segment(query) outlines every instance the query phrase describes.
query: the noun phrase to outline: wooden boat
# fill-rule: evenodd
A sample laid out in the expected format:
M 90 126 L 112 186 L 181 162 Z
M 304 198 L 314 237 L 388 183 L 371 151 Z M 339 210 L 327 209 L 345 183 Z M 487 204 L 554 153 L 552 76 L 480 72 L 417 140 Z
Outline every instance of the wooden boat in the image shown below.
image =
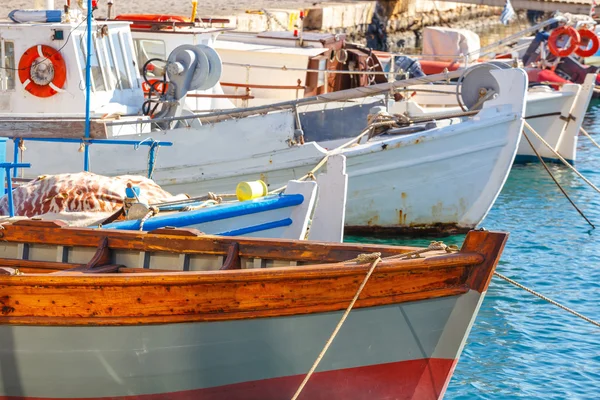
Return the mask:
M 62 227 L 51 221 L 23 221 L 1 226 L 0 279 L 2 311 L 0 315 L 0 398 L 19 399 L 285 399 L 291 398 L 331 334 L 371 266 L 371 262 L 347 262 L 362 254 L 380 252 L 385 259 L 377 266 L 344 324 L 299 398 L 303 399 L 442 399 L 502 251 L 508 234 L 483 231 L 470 231 L 460 251 L 453 254 L 439 251 L 402 259 L 416 248 L 370 245 L 313 243 L 297 241 L 198 236 L 189 230 L 166 230 L 144 233 Z

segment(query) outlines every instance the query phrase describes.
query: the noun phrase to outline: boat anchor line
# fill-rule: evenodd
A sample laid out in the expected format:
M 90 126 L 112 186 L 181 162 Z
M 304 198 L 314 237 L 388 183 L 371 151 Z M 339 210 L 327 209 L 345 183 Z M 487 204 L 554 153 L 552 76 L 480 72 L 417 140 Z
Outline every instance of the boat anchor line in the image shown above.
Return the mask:
M 524 126 L 535 136 L 549 149 L 551 150 L 562 163 L 568 167 L 585 182 L 593 189 L 600 194 L 600 189 L 590 181 L 583 175 L 573 166 L 567 161 L 551 146 L 545 141 L 543 137 L 538 134 L 531 126 L 527 121 L 524 121 Z
M 561 304 L 556 301 L 549 298 L 511 279 L 500 273 L 495 271 L 494 274 L 495 275 L 509 283 L 543 300 L 564 310 L 600 328 L 600 322 L 594 320 L 568 307 Z
M 374 136 L 377 128 L 392 128 L 398 125 L 400 119 L 404 123 L 422 123 L 440 119 L 466 117 L 476 115 L 480 110 L 457 112 L 433 114 L 424 117 L 413 117 L 409 119 L 407 116 L 400 114 L 378 113 L 368 117 L 368 126 L 355 137 L 336 148 L 328 151 L 321 161 L 312 169 L 303 176 L 296 180 L 303 181 L 307 179 L 315 179 L 315 173 L 326 164 L 329 157 L 350 146 L 359 142 L 364 136 L 368 134 L 370 139 Z M 276 194 L 285 190 L 288 186 L 283 186 L 268 193 L 271 194 Z
M 580 127 L 580 132 L 590 140 L 594 145 L 596 147 L 600 149 L 600 144 L 598 144 L 588 132 L 582 127 Z
M 523 135 L 529 144 L 542 165 L 559 189 L 571 204 L 576 210 L 586 221 L 593 229 L 596 229 L 594 225 L 577 206 L 567 193 L 565 190 L 552 173 L 548 166 L 534 146 L 524 130 L 522 131 Z
M 429 252 L 442 250 L 448 253 L 458 252 L 459 248 L 454 245 L 447 246 L 442 242 L 432 241 L 428 247 L 410 252 L 381 258 L 381 253 L 377 252 L 373 253 L 361 254 L 355 258 L 344 262 L 344 264 L 351 263 L 361 264 L 370 262 L 371 265 L 365 277 L 347 308 L 325 345 L 308 372 L 292 398 L 292 400 L 297 400 L 306 385 L 333 342 L 354 306 L 364 288 L 378 264 L 382 261 L 394 259 L 403 259 L 418 258 L 422 254 Z

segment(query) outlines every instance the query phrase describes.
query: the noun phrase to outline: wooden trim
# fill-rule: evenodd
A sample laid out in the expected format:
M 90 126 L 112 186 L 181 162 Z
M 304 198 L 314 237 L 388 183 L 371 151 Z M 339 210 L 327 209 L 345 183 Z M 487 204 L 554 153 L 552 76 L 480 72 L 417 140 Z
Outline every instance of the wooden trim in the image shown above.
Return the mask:
M 324 263 L 338 262 L 354 258 L 363 253 L 381 252 L 385 256 L 400 254 L 416 250 L 416 247 L 397 246 L 323 243 L 280 239 L 276 240 L 266 239 L 231 238 L 207 235 L 199 237 L 181 237 L 174 232 L 170 234 L 165 233 L 157 234 L 135 231 L 125 231 L 87 228 L 55 227 L 53 221 L 36 221 L 49 226 L 21 226 L 31 221 L 25 220 L 3 225 L 4 229 L 0 231 L 0 241 L 11 242 L 25 242 L 33 244 L 43 244 L 88 247 L 97 247 L 104 236 L 108 236 L 110 248 L 114 250 L 130 250 L 156 252 L 173 252 L 189 254 L 204 254 L 225 255 L 232 241 L 240 244 L 240 257 L 274 259 L 286 261 L 298 261 Z
M 468 282 L 469 286 L 480 292 L 486 291 L 492 278 L 494 270 L 499 261 L 509 235 L 508 233 L 501 233 L 485 231 L 470 231 L 467 236 L 460 252 L 475 252 L 484 256 L 484 260 L 480 268 L 473 272 Z
M 217 98 L 238 99 L 245 100 L 254 99 L 255 97 L 251 95 L 239 95 L 217 94 L 199 94 L 189 93 L 185 96 L 192 98 Z
M 74 272 L 62 275 L 41 274 L 0 276 L 0 324 L 51 325 L 105 325 L 109 326 L 231 320 L 317 313 L 344 310 L 371 265 L 339 262 L 362 253 L 378 251 L 385 255 L 400 254 L 412 248 L 349 244 L 330 244 L 283 240 L 231 238 L 204 236 L 199 237 L 89 229 L 20 225 L 16 223 L 4 225 L 1 241 L 85 247 L 96 247 L 106 236 L 109 250 L 125 249 L 151 252 L 155 251 L 190 254 L 236 254 L 239 245 L 239 257 L 259 258 L 267 260 L 292 260 L 319 263 L 315 265 L 252 269 L 196 272 L 165 272 L 113 266 L 106 266 L 107 271 L 118 269 L 119 273 Z M 388 259 L 379 264 L 356 304 L 356 308 L 378 306 L 463 294 L 472 289 L 481 291 L 486 289 L 506 239 L 507 234 L 477 231 L 469 233 L 461 252 L 452 254 L 440 253 L 430 257 L 404 260 Z M 28 260 L 11 260 L 11 266 L 34 266 L 39 262 Z M 47 268 L 62 269 L 67 263 L 39 263 Z
M 255 84 L 235 83 L 231 83 L 221 82 L 220 85 L 224 87 L 232 87 L 252 89 L 271 89 L 294 90 L 302 90 L 306 87 L 299 84 L 295 86 L 273 85 L 263 85 Z

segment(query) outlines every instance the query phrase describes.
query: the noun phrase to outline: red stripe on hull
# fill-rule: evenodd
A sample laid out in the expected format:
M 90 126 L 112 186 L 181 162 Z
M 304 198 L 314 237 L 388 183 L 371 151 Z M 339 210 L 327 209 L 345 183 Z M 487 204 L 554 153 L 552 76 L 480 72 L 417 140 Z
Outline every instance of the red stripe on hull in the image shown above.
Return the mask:
M 442 398 L 454 370 L 457 360 L 447 359 L 421 359 L 315 373 L 304 389 L 300 398 L 309 400 L 354 399 L 377 400 L 375 399 L 400 399 L 425 400 Z M 296 375 L 234 384 L 216 387 L 161 394 L 94 398 L 98 400 L 115 400 L 120 399 L 139 400 L 273 400 L 290 399 L 305 375 Z M 42 400 L 57 399 L 52 397 L 14 397 L 0 396 L 0 400 Z

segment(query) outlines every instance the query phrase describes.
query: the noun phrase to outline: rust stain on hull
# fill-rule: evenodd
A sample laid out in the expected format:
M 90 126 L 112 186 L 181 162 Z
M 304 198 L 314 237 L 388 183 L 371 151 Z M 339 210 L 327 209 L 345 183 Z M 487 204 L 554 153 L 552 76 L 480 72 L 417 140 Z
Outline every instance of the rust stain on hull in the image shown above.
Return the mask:
M 367 220 L 367 226 L 371 227 L 373 226 L 377 226 L 377 225 L 379 222 L 379 215 L 376 215 Z
M 403 213 L 403 210 L 398 210 L 398 225 L 406 225 L 407 218 L 407 214 Z

